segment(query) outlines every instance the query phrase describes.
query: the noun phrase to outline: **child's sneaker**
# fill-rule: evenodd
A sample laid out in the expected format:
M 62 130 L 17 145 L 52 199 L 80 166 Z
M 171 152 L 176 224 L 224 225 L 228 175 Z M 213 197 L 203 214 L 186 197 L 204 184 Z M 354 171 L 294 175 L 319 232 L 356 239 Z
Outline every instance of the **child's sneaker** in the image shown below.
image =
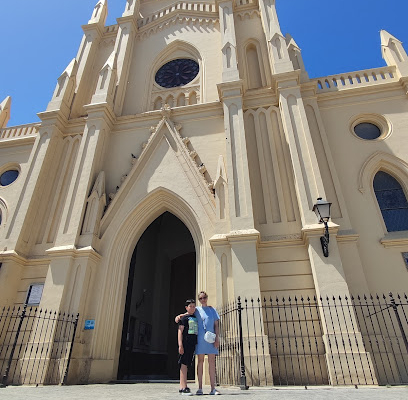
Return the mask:
M 182 394 L 183 395 L 190 396 L 194 395 L 190 392 L 192 391 L 187 387 L 183 389 L 178 390 L 180 391 L 178 392 Z
M 220 395 L 220 392 L 218 391 L 214 388 L 209 394 L 212 395 Z
M 196 395 L 203 395 L 203 390 L 202 389 L 198 389 L 196 392 Z

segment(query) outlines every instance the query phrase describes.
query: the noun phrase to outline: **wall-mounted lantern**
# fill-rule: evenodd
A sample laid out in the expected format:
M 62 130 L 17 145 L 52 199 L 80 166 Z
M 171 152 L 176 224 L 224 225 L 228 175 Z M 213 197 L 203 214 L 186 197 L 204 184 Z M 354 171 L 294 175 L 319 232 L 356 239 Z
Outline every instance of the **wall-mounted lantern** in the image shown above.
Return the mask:
M 319 223 L 323 223 L 325 228 L 324 231 L 324 235 L 320 239 L 324 256 L 328 258 L 329 252 L 329 248 L 328 250 L 329 242 L 329 237 L 328 222 L 330 218 L 330 209 L 332 204 L 321 198 L 318 198 L 316 203 L 313 208 L 316 215 Z

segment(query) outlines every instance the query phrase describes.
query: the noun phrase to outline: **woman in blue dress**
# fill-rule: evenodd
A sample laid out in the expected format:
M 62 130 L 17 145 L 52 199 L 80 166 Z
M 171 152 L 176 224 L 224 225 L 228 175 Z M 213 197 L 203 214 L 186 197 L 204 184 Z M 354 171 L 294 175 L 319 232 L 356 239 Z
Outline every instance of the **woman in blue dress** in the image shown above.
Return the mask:
M 202 385 L 203 381 L 203 367 L 205 355 L 208 355 L 209 372 L 211 388 L 210 395 L 217 395 L 221 394 L 215 389 L 215 356 L 218 355 L 219 339 L 219 315 L 213 307 L 207 305 L 208 300 L 208 296 L 206 292 L 202 291 L 197 295 L 201 305 L 196 307 L 195 315 L 198 322 L 198 334 L 195 354 L 197 355 L 197 375 L 199 387 L 195 395 L 203 395 Z M 206 330 L 216 334 L 215 342 L 213 343 L 206 342 L 204 338 Z M 183 314 L 176 317 L 175 321 L 178 323 Z
M 198 296 L 201 306 L 196 307 L 196 317 L 198 321 L 198 335 L 196 348 L 197 362 L 197 375 L 199 387 L 195 395 L 202 395 L 203 393 L 202 388 L 203 366 L 206 353 L 208 356 L 209 372 L 211 389 L 210 395 L 218 395 L 219 393 L 215 388 L 215 356 L 218 355 L 219 339 L 219 315 L 213 307 L 207 305 L 208 297 L 207 292 L 201 291 Z M 204 336 L 207 330 L 216 334 L 215 343 L 209 343 L 205 341 Z

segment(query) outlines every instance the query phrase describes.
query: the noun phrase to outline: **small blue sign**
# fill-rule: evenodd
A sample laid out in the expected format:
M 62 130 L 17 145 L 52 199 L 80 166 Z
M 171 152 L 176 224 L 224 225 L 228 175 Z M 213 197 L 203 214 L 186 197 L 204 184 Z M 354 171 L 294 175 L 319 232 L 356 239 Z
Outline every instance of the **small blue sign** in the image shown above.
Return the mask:
M 94 330 L 95 328 L 95 320 L 85 320 L 84 330 Z

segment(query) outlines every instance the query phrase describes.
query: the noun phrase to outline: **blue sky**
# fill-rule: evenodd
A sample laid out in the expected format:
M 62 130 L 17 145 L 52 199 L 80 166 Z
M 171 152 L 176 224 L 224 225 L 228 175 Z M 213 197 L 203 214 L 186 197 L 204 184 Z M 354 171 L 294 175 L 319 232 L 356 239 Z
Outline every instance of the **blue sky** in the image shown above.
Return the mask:
M 0 102 L 9 94 L 13 100 L 9 126 L 38 121 L 37 113 L 45 110 L 53 92 L 57 78 L 76 54 L 82 37 L 81 25 L 86 24 L 90 17 L 97 0 L 30 0 L 12 1 L 0 0 L 0 33 L 1 41 L 0 82 Z M 290 33 L 301 47 L 306 67 L 311 77 L 316 77 L 382 66 L 384 62 L 381 57 L 379 30 L 385 29 L 402 41 L 408 51 L 408 31 L 407 26 L 408 0 L 344 0 L 340 1 L 320 0 L 277 0 L 278 12 L 283 33 Z M 114 24 L 123 11 L 126 0 L 110 0 L 107 25 Z

